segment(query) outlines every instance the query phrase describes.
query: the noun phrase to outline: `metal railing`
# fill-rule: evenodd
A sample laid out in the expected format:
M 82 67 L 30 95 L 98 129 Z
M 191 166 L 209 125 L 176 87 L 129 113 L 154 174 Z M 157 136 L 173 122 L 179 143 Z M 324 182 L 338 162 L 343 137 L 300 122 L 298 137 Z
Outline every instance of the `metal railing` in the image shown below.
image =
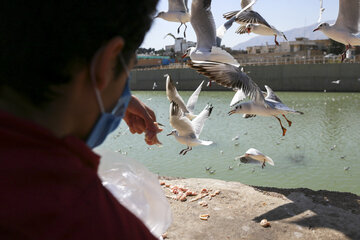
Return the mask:
M 274 65 L 278 65 L 301 64 L 328 64 L 341 63 L 341 56 L 334 56 L 328 57 L 318 56 L 308 57 L 295 56 L 291 57 L 275 57 L 269 58 L 247 59 L 238 59 L 239 63 L 243 66 L 247 66 Z M 344 63 L 360 63 L 360 56 L 354 56 L 351 58 L 346 59 L 345 58 Z
M 340 56 L 322 57 L 324 56 L 304 57 L 299 56 L 279 57 L 263 57 L 247 59 L 241 58 L 237 59 L 241 66 L 262 66 L 279 65 L 302 64 L 330 64 L 341 63 L 341 56 Z M 166 69 L 177 69 L 190 68 L 186 63 L 172 63 L 168 65 L 144 66 L 136 66 L 135 69 L 139 71 L 143 70 Z M 349 63 L 360 63 L 360 55 L 357 55 L 343 61 L 344 64 Z

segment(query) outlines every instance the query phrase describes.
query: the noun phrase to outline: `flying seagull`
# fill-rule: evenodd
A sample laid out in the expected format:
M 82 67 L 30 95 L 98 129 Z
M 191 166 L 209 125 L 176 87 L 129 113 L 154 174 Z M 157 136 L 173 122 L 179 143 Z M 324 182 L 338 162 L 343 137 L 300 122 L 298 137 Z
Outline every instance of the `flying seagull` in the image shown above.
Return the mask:
M 217 28 L 216 37 L 217 35 L 217 45 L 219 46 L 221 45 L 221 41 L 226 32 L 232 25 L 240 14 L 245 11 L 249 9 L 254 5 L 257 0 L 245 0 L 241 2 L 241 5 L 242 9 L 241 10 L 237 12 L 237 14 L 232 17 L 225 22 L 224 24 Z
M 210 115 L 213 108 L 211 104 L 208 104 L 200 114 L 195 118 L 191 121 L 186 117 L 185 117 L 183 113 L 179 107 L 175 102 L 170 102 L 170 123 L 174 130 L 166 136 L 174 135 L 177 141 L 182 144 L 187 145 L 186 149 L 181 150 L 179 154 L 185 155 L 189 151 L 191 151 L 193 146 L 202 145 L 208 146 L 212 144 L 212 141 L 206 141 L 199 139 L 199 137 L 202 131 L 204 124 L 206 120 Z
M 289 127 L 293 124 L 284 114 L 292 113 L 303 114 L 303 112 L 297 111 L 288 107 L 277 97 L 273 91 L 269 86 L 265 85 L 267 93 L 265 98 L 254 98 L 254 101 L 239 103 L 234 105 L 232 110 L 227 114 L 231 115 L 235 113 L 242 113 L 244 118 L 256 117 L 256 115 L 265 116 L 272 116 L 276 118 L 279 122 L 283 132 L 282 136 L 285 136 L 287 130 L 282 124 L 281 119 L 276 115 L 282 115 L 288 123 Z M 257 95 L 261 96 L 262 91 L 258 88 L 250 91 L 258 91 Z M 234 98 L 232 102 L 235 102 Z M 237 101 L 236 95 L 235 98 Z
M 288 41 L 284 33 L 278 30 L 273 26 L 269 27 L 265 25 L 260 24 L 248 23 L 245 27 L 241 27 L 235 32 L 239 34 L 244 34 L 245 32 L 250 33 L 252 32 L 259 35 L 270 36 L 275 36 L 274 43 L 278 46 L 280 45 L 277 40 L 277 36 L 281 36 L 287 41 Z
M 191 120 L 192 120 L 197 116 L 194 114 L 195 104 L 197 103 L 198 97 L 201 91 L 204 81 L 202 81 L 198 87 L 189 98 L 186 105 L 184 101 L 178 92 L 175 85 L 172 80 L 169 74 L 165 74 L 164 77 L 166 77 L 166 95 L 170 102 L 172 101 L 176 103 L 180 108 L 186 117 L 187 117 Z
M 313 32 L 317 31 L 321 31 L 328 37 L 338 42 L 343 43 L 346 47 L 345 51 L 341 54 L 341 61 L 343 62 L 346 57 L 346 53 L 348 49 L 349 49 L 353 46 L 360 46 L 360 39 L 359 35 L 360 29 L 360 0 L 339 0 L 339 10 L 337 20 L 334 24 L 323 23 L 319 24 L 317 28 L 313 30 Z
M 264 85 L 268 93 L 264 94 L 255 82 L 245 73 L 239 68 L 225 63 L 211 62 L 203 62 L 200 64 L 192 63 L 193 67 L 199 72 L 208 77 L 212 80 L 223 86 L 237 90 L 236 94 L 230 104 L 233 109 L 229 112 L 229 116 L 235 113 L 242 113 L 245 118 L 255 117 L 256 115 L 267 116 L 274 116 L 279 122 L 283 132 L 283 136 L 285 137 L 286 129 L 277 115 L 282 115 L 287 121 L 289 126 L 291 126 L 292 122 L 286 118 L 285 114 L 294 113 L 303 114 L 303 113 L 292 109 L 286 106 L 275 94 L 270 87 Z M 239 103 L 247 97 L 252 101 Z
M 236 33 L 241 34 L 253 32 L 260 35 L 268 35 L 275 36 L 275 41 L 276 45 L 280 45 L 277 41 L 277 36 L 283 36 L 285 40 L 287 40 L 284 34 L 276 29 L 275 27 L 270 25 L 260 14 L 252 9 L 252 7 L 256 1 L 254 0 L 241 0 L 241 6 L 244 10 L 238 10 L 225 13 L 222 16 L 228 20 L 235 18 L 235 22 L 239 23 L 240 27 L 236 31 Z M 247 25 L 251 23 L 253 25 Z
M 189 10 L 187 6 L 188 0 L 168 0 L 168 11 L 166 12 L 163 11 L 158 13 L 158 15 L 154 18 L 161 18 L 167 21 L 174 22 L 179 22 L 181 23 L 177 30 L 178 35 L 179 34 L 181 25 L 185 25 L 184 36 L 186 39 L 186 31 L 187 27 L 186 22 L 190 22 L 190 15 Z
M 269 157 L 265 155 L 258 150 L 254 148 L 249 148 L 244 155 L 238 157 L 242 163 L 262 163 L 262 168 L 264 168 L 266 162 L 273 166 L 274 166 L 274 164 L 273 160 Z
M 187 49 L 183 57 L 189 56 L 192 61 L 215 61 L 224 62 L 236 66 L 240 66 L 237 60 L 230 54 L 224 50 L 220 46 L 220 41 L 217 41 L 215 23 L 213 15 L 211 11 L 211 0 L 193 0 L 191 8 L 191 16 L 190 21 L 196 34 L 197 39 L 197 43 L 196 47 L 191 47 Z

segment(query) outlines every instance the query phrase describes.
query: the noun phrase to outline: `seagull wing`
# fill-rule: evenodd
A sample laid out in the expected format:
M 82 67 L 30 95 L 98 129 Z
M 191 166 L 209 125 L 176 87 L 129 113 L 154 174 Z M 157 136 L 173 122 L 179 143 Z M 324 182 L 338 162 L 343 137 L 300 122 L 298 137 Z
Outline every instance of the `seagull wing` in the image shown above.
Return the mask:
M 207 51 L 211 51 L 212 46 L 216 46 L 216 34 L 215 23 L 213 15 L 211 11 L 211 0 L 192 0 L 191 14 L 190 21 L 196 34 L 197 40 L 197 49 Z
M 240 34 L 244 34 L 248 31 L 246 31 L 246 26 L 245 25 L 241 25 L 241 27 L 240 25 L 236 31 L 236 33 Z
M 186 106 L 188 110 L 189 110 L 191 114 L 192 113 L 194 112 L 195 105 L 198 99 L 198 97 L 201 91 L 203 83 L 205 82 L 203 80 L 200 85 L 198 87 L 193 93 L 188 100 L 187 104 Z
M 271 100 L 265 99 L 266 104 L 270 107 L 270 108 L 279 110 L 288 112 L 295 113 L 303 114 L 304 113 L 295 110 L 289 107 L 283 103 L 282 102 L 278 102 Z
M 217 28 L 216 33 L 216 45 L 217 47 L 221 47 L 221 42 L 226 32 L 232 25 L 235 21 L 236 17 L 232 17 L 231 19 L 227 20 L 224 24 Z
M 334 25 L 336 27 L 345 29 L 354 34 L 355 34 L 359 33 L 360 29 L 360 1 L 358 0 L 339 0 L 339 11 L 337 19 Z
M 242 89 L 238 89 L 240 90 L 237 90 L 230 104 L 230 107 L 232 107 L 237 104 L 241 101 L 245 99 L 246 97 L 246 96 L 243 90 Z
M 188 0 L 183 0 L 186 11 L 187 12 L 189 12 L 188 4 Z
M 241 13 L 247 10 L 250 11 L 252 10 L 252 6 L 254 5 L 257 0 L 245 0 L 244 2 L 243 0 L 241 4 L 242 8 L 243 9 L 239 10 L 231 11 L 223 14 L 223 17 L 227 19 L 228 20 L 234 17 L 234 16 L 238 17 Z
M 184 115 L 179 107 L 175 102 L 171 102 L 170 105 L 170 123 L 172 127 L 176 129 L 180 137 L 181 136 L 188 136 L 190 135 L 195 136 L 195 130 L 190 120 L 186 117 Z
M 277 96 L 274 92 L 269 86 L 265 85 L 265 87 L 267 91 L 267 97 L 266 95 L 265 100 L 272 100 L 277 102 L 282 103 L 282 102 L 278 96 L 277 98 Z
M 193 128 L 194 126 L 196 136 L 197 136 L 198 138 L 201 133 L 205 122 L 211 114 L 213 108 L 212 105 L 207 105 L 203 110 L 192 122 Z
M 269 163 L 269 164 L 274 166 L 274 164 L 273 160 L 269 157 L 265 155 L 258 150 L 253 148 L 251 148 L 247 150 L 246 153 L 247 154 L 251 155 L 251 158 L 256 160 L 259 161 L 263 161 L 264 158 L 265 160 L 265 162 Z
M 261 24 L 271 28 L 271 27 L 263 17 L 258 13 L 254 11 L 250 10 L 251 11 L 244 11 L 236 15 L 236 22 L 237 22 L 242 25 L 246 25 L 248 23 Z
M 234 10 L 236 11 L 231 11 L 223 14 L 223 17 L 228 20 L 229 20 L 235 16 L 240 12 L 242 11 L 240 10 Z
M 187 12 L 187 6 L 185 5 L 185 1 L 183 0 L 168 0 L 169 8 L 168 12 Z
M 241 71 L 241 67 L 237 67 L 229 64 L 216 62 L 196 61 L 188 64 L 200 73 L 210 78 L 210 80 L 214 81 L 220 85 L 225 87 L 230 88 L 237 90 L 241 89 L 247 97 L 248 96 L 252 100 L 260 103 L 264 103 L 264 97 L 260 89 L 256 83 L 245 73 Z
M 166 82 L 166 94 L 169 101 L 172 101 L 176 103 L 181 109 L 183 113 L 188 113 L 189 111 L 186 106 L 184 101 L 180 95 L 179 94 L 169 74 L 164 75 L 167 77 Z
M 250 148 L 246 151 L 246 155 L 247 154 L 255 156 L 261 155 L 264 156 L 266 156 L 258 150 L 254 148 Z

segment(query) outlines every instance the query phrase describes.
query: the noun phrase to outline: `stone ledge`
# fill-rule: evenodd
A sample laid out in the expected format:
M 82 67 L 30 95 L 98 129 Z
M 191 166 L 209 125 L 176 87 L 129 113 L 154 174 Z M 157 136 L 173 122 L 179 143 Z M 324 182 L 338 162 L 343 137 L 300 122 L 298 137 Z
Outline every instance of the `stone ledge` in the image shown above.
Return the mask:
M 360 239 L 360 233 L 358 229 L 360 225 L 360 197 L 351 193 L 324 191 L 313 191 L 309 189 L 283 189 L 264 187 L 258 187 L 245 185 L 238 182 L 228 182 L 220 180 L 195 178 L 189 179 L 180 179 L 163 177 L 158 181 L 166 183 L 163 187 L 165 194 L 168 198 L 173 212 L 173 222 L 167 233 L 167 239 L 289 239 Z M 197 196 L 189 196 L 186 201 L 176 200 L 176 195 L 170 191 L 169 185 L 181 187 L 200 193 L 202 189 L 206 189 L 209 194 L 201 199 L 193 201 Z M 266 228 L 262 227 L 260 221 L 267 218 L 271 226 Z M 199 216 L 209 214 L 208 220 L 201 220 Z M 214 195 L 216 190 L 220 191 L 220 195 Z M 210 198 L 211 194 L 215 196 Z

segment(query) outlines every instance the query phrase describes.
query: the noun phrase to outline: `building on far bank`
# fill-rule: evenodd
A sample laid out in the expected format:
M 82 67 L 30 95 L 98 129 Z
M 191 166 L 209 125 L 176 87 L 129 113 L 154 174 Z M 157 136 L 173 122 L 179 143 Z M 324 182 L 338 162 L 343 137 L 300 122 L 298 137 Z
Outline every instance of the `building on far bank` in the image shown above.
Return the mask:
M 175 53 L 182 52 L 180 53 L 184 53 L 185 52 L 187 48 L 191 47 L 195 47 L 197 42 L 187 41 L 183 38 L 180 37 L 178 38 L 173 37 L 175 41 L 173 45 L 169 45 L 165 46 L 165 51 L 170 53 L 172 48 Z
M 331 43 L 330 39 L 316 40 L 310 40 L 304 37 L 300 37 L 295 39 L 295 41 L 281 42 L 279 46 L 274 45 L 256 46 L 247 47 L 247 54 L 269 54 L 273 53 L 278 54 L 285 54 L 305 56 L 322 55 L 324 51 L 326 51 Z

